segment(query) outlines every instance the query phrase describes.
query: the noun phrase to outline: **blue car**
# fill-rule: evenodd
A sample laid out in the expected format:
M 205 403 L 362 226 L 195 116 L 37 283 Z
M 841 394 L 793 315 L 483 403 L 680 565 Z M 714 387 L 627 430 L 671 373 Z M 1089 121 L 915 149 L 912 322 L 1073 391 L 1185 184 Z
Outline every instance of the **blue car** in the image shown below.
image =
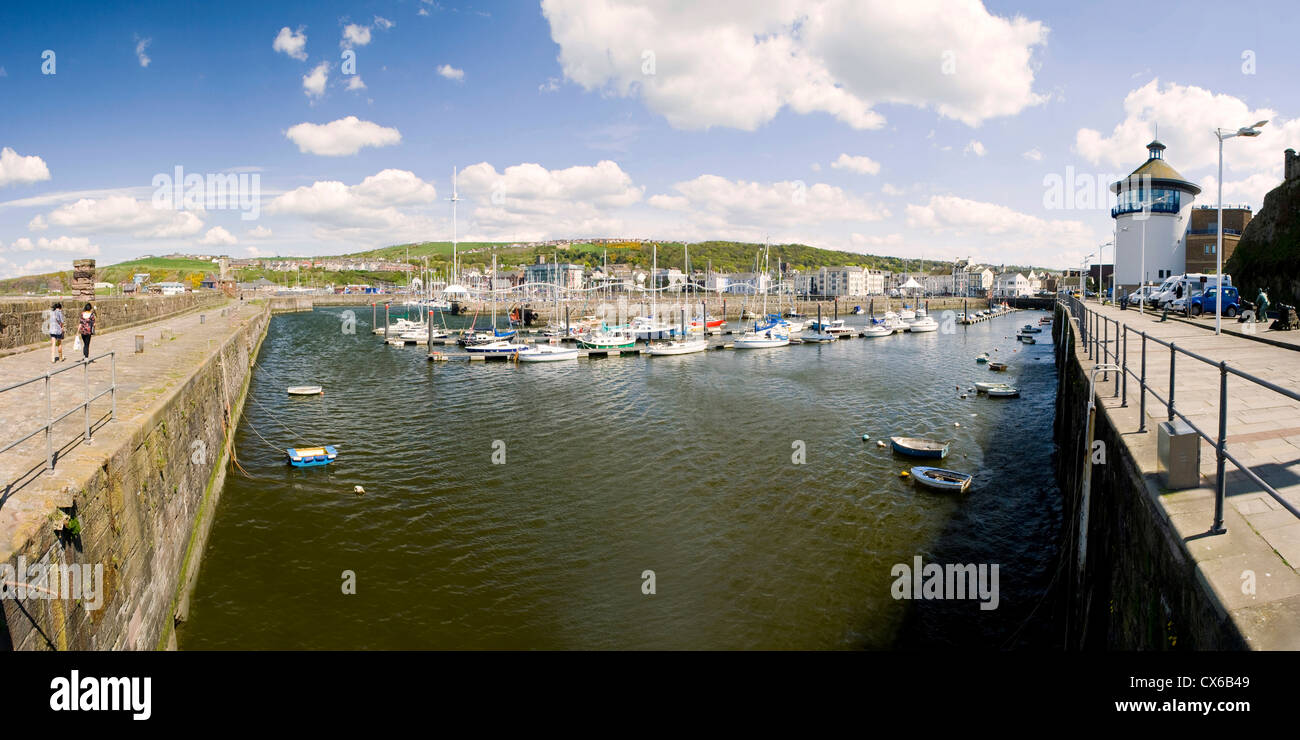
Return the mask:
M 1189 309 L 1192 316 L 1198 316 L 1204 313 L 1214 313 L 1218 288 L 1212 287 L 1205 292 L 1190 298 Z M 1221 310 L 1222 315 L 1228 317 L 1235 317 L 1241 310 L 1240 300 L 1237 288 L 1230 286 L 1223 286 L 1223 300 Z

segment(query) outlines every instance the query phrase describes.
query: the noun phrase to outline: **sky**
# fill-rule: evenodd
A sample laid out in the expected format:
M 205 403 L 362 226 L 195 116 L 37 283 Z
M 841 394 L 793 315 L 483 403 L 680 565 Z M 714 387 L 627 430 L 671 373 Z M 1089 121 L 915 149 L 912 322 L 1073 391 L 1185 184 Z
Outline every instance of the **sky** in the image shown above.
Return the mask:
M 1217 127 L 1233 130 L 1267 118 L 1262 136 L 1225 142 L 1224 202 L 1258 207 L 1282 176 L 1283 150 L 1299 147 L 1300 5 L 1291 0 L 1267 3 L 1021 2 L 965 0 L 716 0 L 553 0 L 471 4 L 424 0 L 182 3 L 7 2 L 0 7 L 0 278 L 70 268 L 72 259 L 93 256 L 100 264 L 175 252 L 252 256 L 341 254 L 401 243 L 452 238 L 452 171 L 458 169 L 455 235 L 462 241 L 522 241 L 595 237 L 796 242 L 832 249 L 915 258 L 1072 267 L 1114 235 L 1105 186 L 1141 164 L 1157 130 L 1170 164 L 1204 189 L 1197 204 L 1216 203 Z

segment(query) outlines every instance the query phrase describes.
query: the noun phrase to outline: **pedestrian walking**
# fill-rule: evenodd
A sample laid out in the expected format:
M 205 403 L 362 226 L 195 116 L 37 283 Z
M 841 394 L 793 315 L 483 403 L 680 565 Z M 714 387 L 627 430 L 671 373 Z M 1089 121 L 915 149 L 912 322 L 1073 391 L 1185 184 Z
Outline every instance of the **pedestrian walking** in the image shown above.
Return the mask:
M 65 330 L 65 320 L 61 302 L 56 302 L 51 312 L 48 325 L 48 332 L 51 339 L 51 358 L 52 364 L 64 360 L 62 343 Z
M 83 360 L 88 360 L 91 337 L 95 333 L 96 312 L 91 303 L 86 303 L 79 317 L 79 325 L 78 330 L 83 352 Z
M 1267 321 L 1267 313 L 1269 305 L 1269 300 L 1265 289 L 1261 288 L 1257 296 L 1256 301 L 1257 307 L 1256 322 Z

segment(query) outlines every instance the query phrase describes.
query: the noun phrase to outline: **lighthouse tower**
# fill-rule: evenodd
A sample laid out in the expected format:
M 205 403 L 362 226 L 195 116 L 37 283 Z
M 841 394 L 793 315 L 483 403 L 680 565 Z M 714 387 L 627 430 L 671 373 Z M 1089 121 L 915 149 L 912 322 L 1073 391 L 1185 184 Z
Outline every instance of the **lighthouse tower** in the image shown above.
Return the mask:
M 1186 261 L 1186 232 L 1190 222 L 1189 213 L 1201 188 L 1183 177 L 1164 158 L 1165 145 L 1154 139 L 1147 147 L 1149 159 L 1127 177 L 1111 185 L 1110 190 L 1117 195 L 1117 204 L 1112 210 L 1112 216 L 1116 221 L 1116 281 L 1124 293 L 1130 292 L 1143 283 L 1158 285 L 1167 276 L 1184 273 Z

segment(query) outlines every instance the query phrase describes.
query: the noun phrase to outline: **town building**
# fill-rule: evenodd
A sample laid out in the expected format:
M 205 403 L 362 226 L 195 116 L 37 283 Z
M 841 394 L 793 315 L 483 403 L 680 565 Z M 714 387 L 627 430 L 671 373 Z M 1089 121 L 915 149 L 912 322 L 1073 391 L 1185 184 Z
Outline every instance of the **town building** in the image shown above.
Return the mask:
M 1193 209 L 1186 236 L 1186 251 L 1185 272 L 1190 273 L 1215 273 L 1217 269 L 1218 223 L 1218 206 L 1202 205 Z M 1234 251 L 1246 226 L 1252 218 L 1252 208 L 1247 205 L 1224 205 L 1223 210 L 1223 263 L 1227 263 Z

